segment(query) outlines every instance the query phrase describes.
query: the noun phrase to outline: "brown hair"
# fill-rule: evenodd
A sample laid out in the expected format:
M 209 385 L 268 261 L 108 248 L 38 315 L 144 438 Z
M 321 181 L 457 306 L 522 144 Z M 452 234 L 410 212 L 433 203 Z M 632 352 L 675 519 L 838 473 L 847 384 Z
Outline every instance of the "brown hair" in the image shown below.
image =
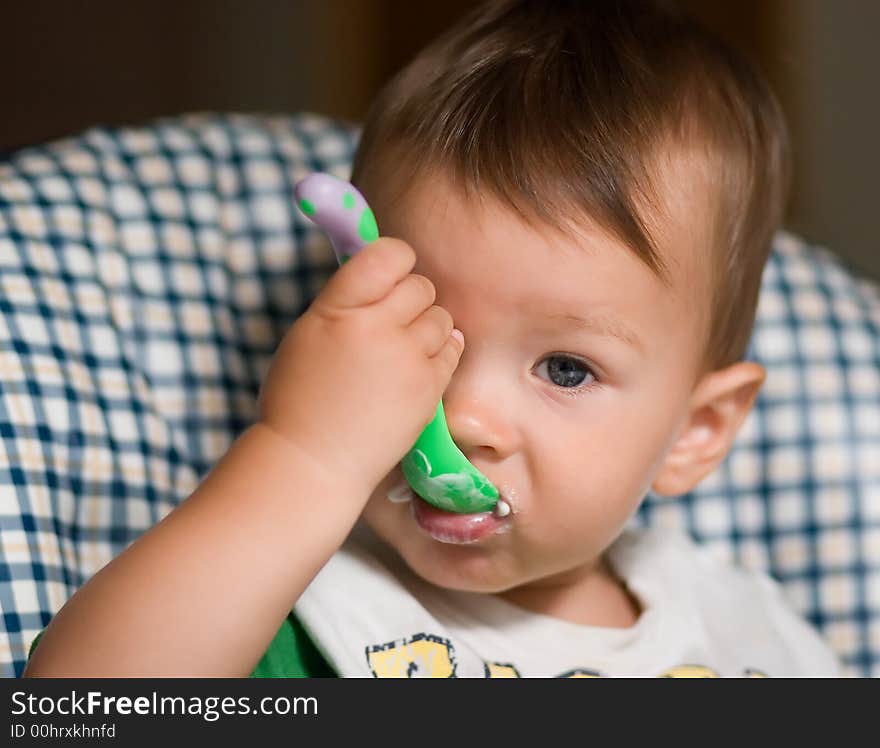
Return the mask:
M 529 222 L 539 221 L 563 230 L 585 215 L 625 243 L 664 281 L 670 280 L 652 220 L 662 208 L 660 161 L 671 153 L 701 154 L 703 177 L 712 193 L 712 259 L 707 279 L 711 300 L 703 369 L 722 367 L 743 357 L 752 330 L 762 272 L 774 232 L 781 223 L 788 183 L 788 142 L 784 120 L 775 97 L 761 78 L 728 47 L 666 2 L 623 0 L 497 0 L 481 6 L 430 45 L 386 85 L 368 113 L 351 176 L 358 187 L 394 146 L 396 166 L 405 165 L 409 179 L 435 168 L 446 170 L 465 191 L 486 191 L 511 207 Z

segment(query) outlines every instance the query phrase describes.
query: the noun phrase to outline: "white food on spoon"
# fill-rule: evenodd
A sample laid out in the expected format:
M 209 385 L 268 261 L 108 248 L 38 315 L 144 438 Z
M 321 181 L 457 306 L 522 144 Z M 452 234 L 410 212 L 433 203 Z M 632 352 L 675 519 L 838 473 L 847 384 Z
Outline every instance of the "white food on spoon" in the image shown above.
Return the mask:
M 405 480 L 400 483 L 388 491 L 386 495 L 389 501 L 393 503 L 405 503 L 412 500 L 412 493 L 408 483 Z
M 388 500 L 392 503 L 406 503 L 412 500 L 414 496 L 411 488 L 407 482 L 404 480 L 387 491 L 386 495 Z M 499 498 L 492 513 L 498 518 L 503 518 L 511 514 L 512 509 L 510 504 L 505 500 Z

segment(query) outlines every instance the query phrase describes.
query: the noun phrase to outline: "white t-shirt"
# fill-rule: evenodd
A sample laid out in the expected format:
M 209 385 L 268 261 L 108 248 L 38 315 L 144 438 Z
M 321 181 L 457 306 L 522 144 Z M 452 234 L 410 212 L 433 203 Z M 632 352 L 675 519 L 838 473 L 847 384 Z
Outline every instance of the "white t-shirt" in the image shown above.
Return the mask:
M 607 552 L 608 563 L 643 607 L 639 619 L 630 628 L 608 628 L 578 624 L 527 611 L 493 595 L 445 590 L 423 581 L 369 531 L 360 525 L 318 574 L 295 606 L 295 612 L 328 662 L 344 677 L 526 677 L 665 676 L 686 677 L 837 676 L 839 672 L 835 657 L 815 632 L 787 606 L 779 586 L 768 577 L 723 565 L 685 536 L 665 529 L 626 530 Z

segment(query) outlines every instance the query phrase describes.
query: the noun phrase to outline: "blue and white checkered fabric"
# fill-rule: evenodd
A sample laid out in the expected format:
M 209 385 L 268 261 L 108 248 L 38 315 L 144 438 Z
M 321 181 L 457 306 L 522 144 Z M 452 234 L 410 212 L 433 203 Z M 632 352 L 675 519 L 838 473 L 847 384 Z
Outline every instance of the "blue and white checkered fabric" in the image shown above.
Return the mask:
M 21 674 L 31 640 L 82 583 L 189 494 L 231 441 L 254 418 L 256 393 L 277 341 L 337 266 L 325 240 L 291 208 L 294 181 L 317 169 L 348 176 L 356 129 L 312 115 L 281 117 L 195 115 L 122 130 L 95 129 L 73 139 L 19 152 L 0 165 L 0 601 L 4 622 L 0 636 L 0 666 L 5 677 Z M 722 556 L 777 577 L 795 608 L 818 626 L 852 675 L 880 675 L 880 294 L 875 286 L 850 276 L 831 255 L 781 234 L 766 272 L 752 356 L 768 368 L 768 381 L 729 458 L 694 494 L 677 499 L 647 499 L 637 521 L 684 527 Z

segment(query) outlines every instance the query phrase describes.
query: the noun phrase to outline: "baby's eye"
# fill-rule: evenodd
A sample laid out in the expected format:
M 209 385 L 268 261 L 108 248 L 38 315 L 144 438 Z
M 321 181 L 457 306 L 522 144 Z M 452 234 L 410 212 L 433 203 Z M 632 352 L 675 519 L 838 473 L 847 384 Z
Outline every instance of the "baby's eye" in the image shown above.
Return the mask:
M 576 387 L 589 377 L 592 381 L 596 379 L 589 367 L 581 361 L 568 356 L 554 355 L 543 360 L 537 367 L 539 371 L 545 367 L 551 381 L 558 386 L 567 388 Z

